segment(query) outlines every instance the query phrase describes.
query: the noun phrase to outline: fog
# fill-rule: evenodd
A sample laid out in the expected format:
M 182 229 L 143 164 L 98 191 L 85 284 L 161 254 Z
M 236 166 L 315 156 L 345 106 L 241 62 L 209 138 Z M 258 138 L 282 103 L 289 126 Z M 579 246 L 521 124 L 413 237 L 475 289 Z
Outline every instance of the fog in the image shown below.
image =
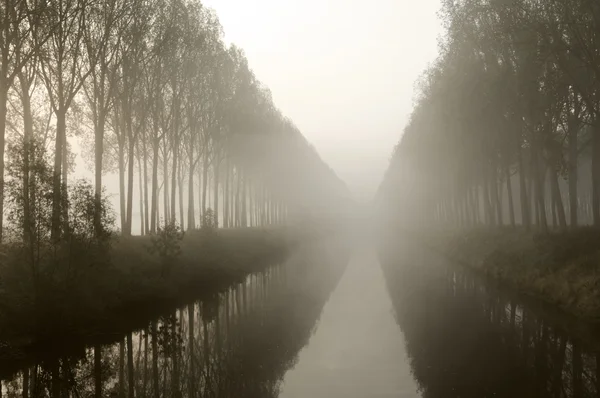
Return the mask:
M 414 82 L 437 53 L 437 39 L 442 30 L 436 14 L 440 7 L 440 2 L 436 0 L 413 2 L 386 0 L 378 0 L 367 3 L 354 0 L 298 1 L 279 2 L 275 0 L 263 0 L 248 2 L 241 0 L 208 0 L 207 5 L 215 8 L 225 31 L 225 39 L 239 44 L 244 49 L 257 76 L 271 88 L 275 101 L 285 114 L 291 118 L 324 159 L 348 185 L 355 197 L 365 201 L 372 198 L 387 167 L 392 148 L 400 136 L 412 108 Z
M 274 102 L 285 116 L 290 117 L 324 160 L 348 186 L 354 198 L 369 202 L 379 186 L 394 146 L 401 134 L 412 108 L 414 83 L 430 61 L 437 55 L 437 39 L 442 30 L 436 14 L 440 6 L 439 1 L 431 0 L 414 3 L 380 0 L 367 4 L 356 1 L 291 1 L 282 3 L 274 0 L 247 1 L 235 0 L 208 0 L 203 4 L 214 9 L 223 27 L 225 42 L 238 44 L 244 51 L 255 74 L 272 91 Z M 107 175 L 105 183 L 118 205 L 118 175 Z M 79 156 L 76 173 L 91 178 L 91 170 Z M 137 232 L 139 222 L 133 222 Z
M 582 397 L 600 394 L 600 275 L 598 271 L 600 230 L 600 6 L 587 0 L 518 0 L 424 1 L 290 0 L 8 0 L 0 4 L 0 310 L 0 397 L 184 398 L 209 397 L 322 398 L 403 397 Z

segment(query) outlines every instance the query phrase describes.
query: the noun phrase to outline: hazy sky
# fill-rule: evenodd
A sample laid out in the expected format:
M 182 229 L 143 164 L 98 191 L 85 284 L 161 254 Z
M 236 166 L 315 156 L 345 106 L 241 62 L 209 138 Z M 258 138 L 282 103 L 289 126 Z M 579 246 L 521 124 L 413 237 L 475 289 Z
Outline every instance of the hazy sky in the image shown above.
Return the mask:
M 325 160 L 349 186 L 359 199 L 370 199 L 377 188 L 388 163 L 392 148 L 398 140 L 412 108 L 414 81 L 437 54 L 437 38 L 441 30 L 436 14 L 440 5 L 439 0 L 373 0 L 369 1 L 347 0 L 204 0 L 204 4 L 216 10 L 225 32 L 225 41 L 235 43 L 244 49 L 250 64 L 258 78 L 271 88 L 276 106 L 292 119 Z

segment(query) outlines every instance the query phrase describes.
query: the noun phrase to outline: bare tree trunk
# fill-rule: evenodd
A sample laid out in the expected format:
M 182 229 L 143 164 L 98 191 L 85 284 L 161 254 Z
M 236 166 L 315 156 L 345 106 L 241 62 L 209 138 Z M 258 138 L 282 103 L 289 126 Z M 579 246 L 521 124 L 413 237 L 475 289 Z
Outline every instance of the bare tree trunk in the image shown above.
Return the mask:
M 143 161 L 143 180 L 144 184 L 143 188 L 144 188 L 143 192 L 144 198 L 144 215 L 143 213 L 144 220 L 144 224 L 145 228 L 144 232 L 147 236 L 150 230 L 149 225 L 149 213 L 148 190 L 148 185 L 147 162 L 147 156 L 146 139 L 142 139 Z
M 180 221 L 181 225 L 181 229 L 184 230 L 185 229 L 184 214 L 184 210 L 183 189 L 183 184 L 182 165 L 180 165 L 178 174 L 179 174 L 178 179 L 179 199 Z M 193 207 L 193 202 L 192 205 Z
M 203 199 L 202 195 L 203 183 L 203 178 L 202 176 L 203 172 L 201 168 L 202 168 L 201 164 L 198 168 L 198 206 L 199 220 L 198 227 L 199 229 L 202 225 L 203 213 Z
M 247 179 L 244 175 L 242 182 L 241 207 L 242 205 L 241 212 L 241 226 L 243 227 L 247 227 Z M 242 177 L 241 174 L 240 177 Z
M 209 166 L 208 161 L 207 148 L 205 148 L 203 156 L 202 181 L 202 192 L 201 197 L 202 201 L 201 206 L 201 220 L 203 218 L 207 208 L 207 190 L 208 170 Z
M 219 160 L 215 158 L 215 162 L 213 170 L 214 170 L 214 193 L 213 191 L 214 199 L 214 204 L 213 202 L 214 209 L 215 219 L 217 227 L 220 225 L 219 220 L 219 201 L 218 203 L 219 197 L 218 191 L 219 189 Z
M 515 219 L 514 200 L 513 195 L 511 178 L 510 169 L 508 165 L 508 163 L 505 168 L 506 182 L 508 199 L 509 211 L 510 223 L 512 227 L 515 227 Z
M 139 143 L 138 146 L 138 171 L 139 193 L 139 201 L 140 231 L 140 235 L 143 236 L 145 235 L 145 230 L 147 227 L 145 226 L 144 207 L 144 194 L 143 196 L 144 189 L 142 179 L 142 168 L 141 159 L 142 157 L 139 150 Z
M 193 157 L 193 151 L 194 150 L 190 149 L 191 153 L 192 153 L 189 158 L 190 165 L 189 165 L 188 188 L 188 230 L 192 230 L 195 229 L 195 212 L 194 205 L 195 207 L 194 200 L 194 179 L 195 165 Z
M 68 144 L 66 134 L 66 127 L 65 129 L 65 133 L 63 136 L 63 150 L 62 154 L 63 158 L 62 161 L 62 179 L 61 183 L 62 187 L 61 191 L 62 193 L 62 207 L 61 211 L 62 215 L 62 221 L 65 225 L 69 222 L 68 205 L 67 201 L 68 197 L 67 183 L 68 175 Z
M 21 90 L 21 100 L 23 116 L 24 137 L 23 182 L 23 230 L 24 240 L 28 248 L 31 244 L 32 228 L 30 199 L 32 199 L 30 193 L 30 157 L 32 154 L 33 126 L 33 118 L 31 104 L 30 83 L 24 73 L 20 72 L 18 76 L 19 78 Z M 0 243 L 2 240 L 2 223 L 0 220 Z M 0 201 L 2 201 L 3 193 L 0 188 Z M 3 214 L 2 209 L 3 205 L 0 204 L 0 214 Z M 0 136 L 3 134 L 0 131 Z M 33 258 L 31 260 L 33 265 Z
M 96 205 L 95 222 L 96 234 L 100 233 L 102 227 L 100 218 L 101 216 L 100 212 L 102 189 L 102 177 L 103 155 L 104 149 L 103 145 L 104 143 L 104 134 L 106 115 L 103 109 L 100 109 L 98 113 L 98 119 L 95 128 L 94 137 L 95 135 L 95 185 Z M 101 99 L 101 104 L 103 104 L 105 100 Z
M 157 230 L 157 225 L 158 221 L 157 217 L 158 205 L 158 158 L 159 144 L 156 140 L 153 144 L 152 174 L 152 191 L 151 214 L 151 232 L 156 234 Z
M 533 154 L 534 164 L 534 175 L 536 199 L 540 222 L 540 225 L 544 231 L 548 231 L 548 226 L 546 214 L 545 200 L 544 181 L 545 174 L 540 166 L 539 154 L 536 149 Z
M 240 201 L 241 197 L 241 171 L 238 167 L 236 174 L 237 174 L 237 187 L 236 191 L 235 208 L 235 221 L 236 219 L 235 226 L 237 227 L 241 227 L 242 225 L 241 214 L 241 205 Z
M 256 225 L 254 215 L 255 217 L 255 213 L 254 206 L 255 208 L 254 193 L 254 184 L 250 184 L 248 192 L 248 202 L 249 209 L 250 227 L 254 227 Z
M 229 208 L 228 212 L 229 216 L 229 227 L 231 228 L 235 227 L 235 171 L 235 167 L 230 165 L 230 175 L 229 180 L 230 178 L 228 193 L 229 191 Z
M 168 173 L 168 154 L 167 141 L 168 140 L 164 139 L 163 144 L 163 196 L 164 204 L 163 202 L 164 211 L 164 215 L 165 223 L 169 223 L 171 220 L 171 216 L 169 213 L 169 196 Z
M 60 238 L 61 217 L 62 207 L 62 199 L 61 168 L 63 156 L 63 137 L 66 132 L 66 110 L 61 108 L 56 114 L 56 129 L 55 150 L 54 163 L 53 186 L 52 230 L 52 239 L 56 241 Z M 0 142 L 0 196 L 3 197 L 4 183 L 3 177 L 4 169 L 4 142 Z M 6 114 L 6 107 L 1 106 L 1 99 L 0 101 L 0 119 L 2 119 L 2 113 Z M 2 128 L 0 121 L 0 129 Z
M 501 190 L 499 193 L 498 184 L 498 170 L 495 163 L 492 171 L 492 175 L 491 182 L 492 186 L 496 212 L 496 223 L 500 226 L 504 224 L 503 217 L 502 207 L 501 194 Z
M 539 226 L 540 224 L 540 214 L 537 208 L 537 203 L 538 205 L 535 187 L 535 170 L 534 165 L 532 160 L 530 163 L 530 169 L 528 173 L 529 183 L 529 201 L 528 206 L 530 206 L 532 217 L 532 224 L 535 216 L 535 224 Z
M 553 228 L 558 227 L 558 223 L 556 209 L 556 199 L 554 195 L 552 193 L 550 198 L 551 202 L 550 207 L 552 219 L 552 226 Z
M 230 170 L 230 164 L 227 158 L 225 165 L 225 178 L 223 190 L 223 226 L 229 228 L 230 226 L 229 200 L 230 198 L 229 194 Z
M 135 156 L 135 141 L 131 136 L 129 141 L 128 160 L 128 165 L 127 188 L 127 206 L 126 229 L 124 235 L 127 236 L 131 236 L 132 226 L 133 197 L 134 178 Z
M 6 137 L 5 139 L 6 131 L 7 105 L 8 97 L 8 83 L 6 77 L 8 66 L 9 65 L 4 63 L 1 66 L 3 73 L 0 77 L 0 243 L 2 242 L 3 236 L 3 229 L 4 225 L 3 221 L 4 207 L 4 192 L 5 180 L 4 182 L 5 164 L 4 157 L 5 153 Z M 7 54 L 3 54 L 2 58 L 6 59 Z M 3 45 L 4 49 L 8 52 L 7 46 Z
M 178 162 L 179 146 L 178 140 L 174 137 L 174 144 L 172 152 L 172 164 L 171 187 L 170 212 L 170 219 L 172 222 L 176 222 L 176 208 L 177 180 Z M 181 219 L 180 222 L 184 222 Z M 166 170 L 166 164 L 165 167 Z
M 531 221 L 529 213 L 529 202 L 527 194 L 527 188 L 526 184 L 525 177 L 524 163 L 522 157 L 522 151 L 519 145 L 517 156 L 518 154 L 519 180 L 520 193 L 521 215 L 521 221 L 523 225 L 527 228 L 529 228 L 531 224 Z
M 479 188 L 480 187 L 476 186 L 471 189 L 472 200 L 474 204 L 475 218 L 476 224 L 480 225 L 481 221 L 481 201 L 479 193 Z
M 572 228 L 576 228 L 578 224 L 578 205 L 577 201 L 578 197 L 578 142 L 577 138 L 578 134 L 578 127 L 576 122 L 571 118 L 568 128 L 568 158 L 569 180 L 570 225 Z
M 266 187 L 263 185 L 261 188 L 261 212 L 262 226 L 266 226 L 268 223 L 267 214 L 267 202 Z
M 558 182 L 558 178 L 556 170 L 552 169 L 550 177 L 551 181 L 551 188 L 556 211 L 558 218 L 559 225 L 562 231 L 567 230 L 566 216 L 561 194 L 560 191 L 560 187 Z
M 493 210 L 491 204 L 489 190 L 489 184 L 488 180 L 487 175 L 482 184 L 483 194 L 484 205 L 484 209 L 486 217 L 486 221 L 488 225 L 495 226 L 495 220 Z
M 121 143 L 121 139 L 119 139 L 118 156 L 119 188 L 120 207 L 120 211 L 121 229 L 122 233 L 126 234 L 126 214 L 125 187 L 125 171 L 124 148 L 123 150 L 124 143 Z

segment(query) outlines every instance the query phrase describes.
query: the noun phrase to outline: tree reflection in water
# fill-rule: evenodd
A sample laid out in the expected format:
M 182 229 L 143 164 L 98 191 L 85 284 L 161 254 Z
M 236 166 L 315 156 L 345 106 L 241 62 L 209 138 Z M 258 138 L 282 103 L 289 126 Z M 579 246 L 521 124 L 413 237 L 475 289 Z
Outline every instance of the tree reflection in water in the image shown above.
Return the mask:
M 338 260 L 327 256 L 334 253 L 317 250 L 260 273 L 249 276 L 245 281 L 205 300 L 188 305 L 149 323 L 145 329 L 128 333 L 114 344 L 82 348 L 78 354 L 60 358 L 32 361 L 27 368 L 9 377 L 4 376 L 2 396 L 13 397 L 218 397 L 277 397 L 282 379 L 286 371 L 294 365 L 299 351 L 307 342 L 318 321 L 323 306 L 340 278 L 348 258 L 337 254 Z
M 598 395 L 598 353 L 589 347 L 598 343 L 593 341 L 586 345 L 566 332 L 555 319 L 482 281 L 464 269 L 449 266 L 442 258 L 414 245 L 397 245 L 393 248 L 382 249 L 380 257 L 395 310 L 396 319 L 405 336 L 407 352 L 410 358 L 412 371 L 424 397 L 589 397 Z

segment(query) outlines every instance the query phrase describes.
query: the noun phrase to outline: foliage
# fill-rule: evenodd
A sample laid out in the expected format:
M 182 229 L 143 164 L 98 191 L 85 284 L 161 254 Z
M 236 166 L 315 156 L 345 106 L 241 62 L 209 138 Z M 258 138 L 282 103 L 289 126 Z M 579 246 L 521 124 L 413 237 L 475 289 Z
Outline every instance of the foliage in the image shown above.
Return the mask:
M 207 234 L 211 234 L 215 233 L 215 232 L 218 227 L 218 221 L 216 213 L 210 207 L 204 212 L 202 225 L 201 228 Z
M 446 1 L 441 12 L 446 31 L 441 43 L 439 59 L 423 74 L 416 106 L 397 147 L 380 191 L 390 205 L 404 209 L 402 216 L 414 224 L 461 226 L 510 224 L 535 225 L 546 231 L 552 214 L 553 223 L 564 230 L 567 226 L 566 208 L 574 227 L 583 217 L 585 222 L 600 226 L 600 159 L 600 100 L 596 94 L 600 88 L 598 33 L 600 25 L 600 9 L 587 0 L 551 0 L 540 2 L 531 0 L 501 1 L 476 0 L 462 2 Z M 559 176 L 568 176 L 568 204 L 564 203 Z M 592 214 L 584 214 L 588 205 Z
M 179 225 L 174 222 L 170 222 L 158 227 L 158 230 L 156 234 L 151 235 L 151 245 L 149 248 L 150 254 L 156 254 L 160 257 L 162 264 L 162 275 L 165 276 L 170 272 L 176 260 L 181 255 L 181 242 L 184 238 L 184 234 Z
M 13 144 L 9 147 L 9 155 L 7 167 L 7 179 L 5 189 L 7 205 L 7 216 L 9 236 L 12 243 L 21 241 L 26 228 L 32 242 L 39 241 L 47 241 L 50 236 L 50 225 L 52 202 L 52 170 L 49 166 L 45 148 L 39 141 L 33 140 L 27 143 L 21 142 Z M 24 179 L 27 173 L 28 179 Z
M 8 179 L 6 184 L 7 218 L 11 240 L 2 246 L 6 255 L 0 265 L 0 280 L 5 287 L 11 286 L 10 293 L 0 298 L 3 307 L 34 308 L 37 316 L 31 321 L 42 322 L 48 316 L 58 315 L 48 309 L 49 303 L 61 307 L 66 297 L 78 297 L 79 301 L 71 301 L 70 306 L 83 305 L 88 292 L 81 290 L 83 281 L 95 278 L 110 265 L 110 251 L 114 218 L 108 199 L 104 195 L 97 201 L 92 186 L 86 181 L 76 181 L 69 188 L 68 193 L 62 197 L 61 207 L 64 211 L 61 223 L 61 240 L 52 239 L 51 217 L 54 199 L 52 173 L 43 147 L 36 141 L 12 147 L 7 169 Z M 95 213 L 100 215 L 100 230 L 94 228 Z

